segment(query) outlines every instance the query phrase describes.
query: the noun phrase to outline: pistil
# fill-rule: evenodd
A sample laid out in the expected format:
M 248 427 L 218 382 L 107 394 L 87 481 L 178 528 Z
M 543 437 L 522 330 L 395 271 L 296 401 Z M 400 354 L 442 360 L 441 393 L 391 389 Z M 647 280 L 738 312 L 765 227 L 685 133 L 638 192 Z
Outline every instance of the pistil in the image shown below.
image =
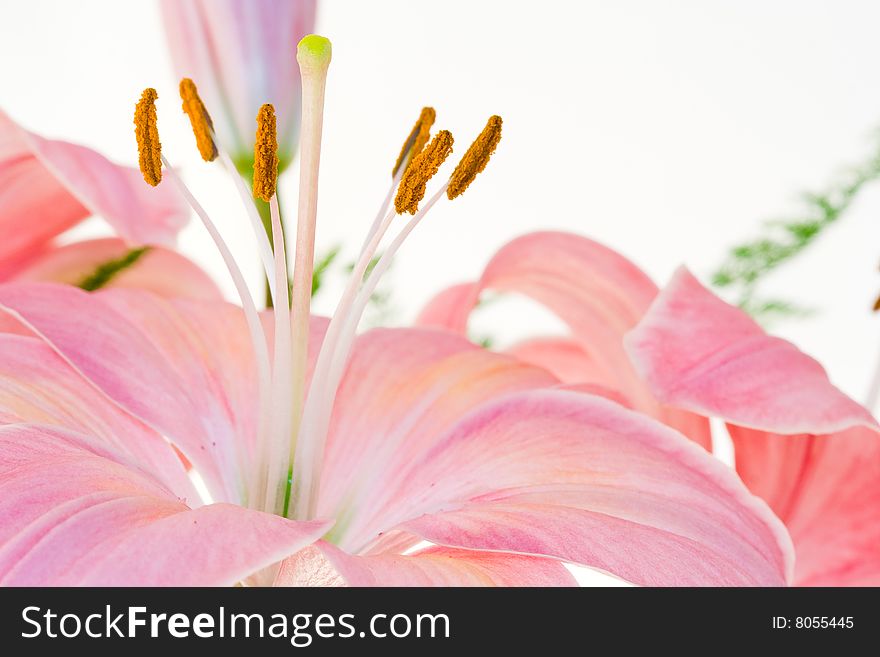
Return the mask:
M 291 397 L 292 423 L 289 457 L 291 463 L 294 458 L 305 394 L 306 362 L 308 349 L 310 308 L 314 259 L 314 249 L 317 209 L 318 178 L 323 121 L 324 97 L 327 73 L 332 53 L 330 40 L 317 35 L 308 35 L 301 40 L 297 48 L 297 58 L 300 68 L 302 83 L 302 129 L 300 143 L 300 178 L 291 312 L 292 348 L 292 393 Z

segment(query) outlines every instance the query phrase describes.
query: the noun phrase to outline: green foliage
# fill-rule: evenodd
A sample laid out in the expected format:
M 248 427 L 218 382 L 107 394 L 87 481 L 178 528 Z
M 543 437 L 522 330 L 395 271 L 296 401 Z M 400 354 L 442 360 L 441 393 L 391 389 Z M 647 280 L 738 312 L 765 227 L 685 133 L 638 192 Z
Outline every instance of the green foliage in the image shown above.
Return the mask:
M 336 245 L 320 256 L 314 267 L 313 272 L 311 296 L 314 298 L 319 291 L 324 281 L 324 277 L 335 261 L 341 250 L 340 246 Z
M 145 254 L 150 250 L 150 247 L 142 247 L 129 250 L 126 254 L 119 258 L 103 262 L 96 267 L 94 271 L 86 276 L 75 285 L 86 291 L 95 291 L 107 285 L 113 278 L 126 269 L 132 266 Z
M 799 216 L 765 223 L 765 235 L 731 248 L 726 259 L 711 277 L 714 287 L 730 289 L 736 294 L 740 306 L 759 319 L 769 320 L 775 318 L 810 314 L 809 310 L 780 299 L 763 299 L 758 294 L 759 283 L 769 274 L 792 260 L 817 240 L 824 231 L 839 220 L 866 185 L 880 178 L 880 147 L 867 162 L 850 170 L 838 184 L 834 185 L 824 194 L 804 194 L 804 209 Z

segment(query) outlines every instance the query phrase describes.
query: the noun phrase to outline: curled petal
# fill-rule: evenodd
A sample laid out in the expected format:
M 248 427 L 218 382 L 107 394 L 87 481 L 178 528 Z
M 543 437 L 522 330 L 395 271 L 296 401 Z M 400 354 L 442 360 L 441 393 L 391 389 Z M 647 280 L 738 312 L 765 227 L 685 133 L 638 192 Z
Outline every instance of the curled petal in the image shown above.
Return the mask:
M 170 242 L 188 219 L 190 212 L 179 195 L 171 187 L 147 188 L 137 169 L 116 165 L 90 149 L 66 142 L 44 139 L 21 128 L 0 110 L 0 239 L 0 265 L 17 262 L 40 251 L 48 241 L 90 215 L 102 216 L 126 242 L 142 244 L 161 244 Z
M 787 341 L 767 335 L 746 313 L 724 302 L 707 290 L 686 269 L 680 269 L 641 322 L 627 337 L 627 348 L 634 364 L 660 401 L 704 415 L 718 416 L 738 425 L 780 433 L 831 433 L 857 425 L 877 426 L 867 411 L 832 385 L 821 365 Z
M 531 362 L 549 369 L 561 377 L 566 383 L 595 384 L 617 391 L 632 402 L 637 409 L 675 427 L 706 448 L 711 446 L 709 427 L 705 419 L 669 409 L 659 404 L 634 370 L 624 350 L 623 336 L 637 324 L 657 294 L 657 288 L 644 273 L 624 257 L 596 242 L 573 234 L 557 232 L 538 232 L 515 239 L 499 250 L 486 267 L 478 283 L 457 285 L 439 294 L 424 309 L 418 320 L 421 325 L 442 327 L 462 334 L 466 333 L 468 318 L 484 290 L 522 294 L 545 306 L 566 323 L 572 332 L 563 348 L 562 341 L 529 344 L 516 350 Z M 576 356 L 561 367 L 561 350 Z

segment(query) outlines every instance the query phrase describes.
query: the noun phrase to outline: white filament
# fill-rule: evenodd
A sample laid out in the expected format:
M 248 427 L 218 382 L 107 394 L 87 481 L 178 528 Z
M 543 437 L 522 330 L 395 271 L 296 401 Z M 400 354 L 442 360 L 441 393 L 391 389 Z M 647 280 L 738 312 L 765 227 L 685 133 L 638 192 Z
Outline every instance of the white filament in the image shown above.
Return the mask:
M 329 423 L 338 390 L 354 341 L 359 323 L 379 281 L 390 266 L 393 258 L 407 237 L 446 191 L 447 183 L 426 202 L 424 206 L 404 227 L 391 243 L 353 300 L 343 298 L 332 321 L 339 325 L 338 332 L 334 331 L 325 359 L 316 366 L 304 414 L 300 441 L 295 462 L 294 481 L 298 493 L 295 497 L 295 517 L 302 519 L 314 517 Z M 346 292 L 351 288 L 356 290 L 371 259 L 394 214 L 390 213 L 375 232 L 360 258 L 356 269 L 364 267 L 352 273 Z M 325 355 L 323 348 L 320 357 Z
M 215 137 L 215 145 L 222 163 L 224 167 L 232 179 L 240 196 L 252 228 L 268 285 L 273 305 L 277 305 L 276 298 L 276 285 L 274 273 L 273 251 L 260 215 L 253 201 L 253 196 L 252 192 L 243 181 L 229 155 L 220 148 Z
M 163 155 L 162 161 L 170 178 L 200 219 L 217 247 L 233 281 L 242 305 L 249 331 L 257 369 L 260 404 L 260 411 L 258 415 L 257 440 L 259 445 L 265 432 L 264 419 L 268 417 L 268 409 L 270 382 L 270 366 L 267 342 L 255 304 L 244 278 L 224 240 L 204 209 L 198 202 Z M 249 471 L 250 457 L 244 453 L 242 441 L 236 442 L 244 486 L 247 487 L 247 475 Z M 253 504 L 253 500 L 249 499 L 248 504 Z
M 276 194 L 270 200 L 270 211 L 274 250 L 274 261 L 275 285 L 278 292 L 277 303 L 274 307 L 275 330 L 274 343 L 274 354 L 270 427 L 266 444 L 267 459 L 261 471 L 264 477 L 265 501 L 262 507 L 268 512 L 282 513 L 289 465 L 289 442 L 292 424 L 290 401 L 292 384 L 292 337 L 284 236 Z

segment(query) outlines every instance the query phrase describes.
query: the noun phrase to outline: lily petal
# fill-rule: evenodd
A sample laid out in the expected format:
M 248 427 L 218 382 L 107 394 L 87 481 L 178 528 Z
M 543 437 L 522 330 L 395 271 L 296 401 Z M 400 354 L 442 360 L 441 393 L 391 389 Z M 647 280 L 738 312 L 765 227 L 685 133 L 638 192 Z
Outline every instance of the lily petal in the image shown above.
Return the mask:
M 233 505 L 213 504 L 192 510 L 147 475 L 125 467 L 112 453 L 97 446 L 86 437 L 59 429 L 27 425 L 0 426 L 0 513 L 5 520 L 0 530 L 0 583 L 5 585 L 206 586 L 230 585 L 277 562 L 316 540 L 329 526 L 324 522 L 298 523 Z
M 517 350 L 520 356 L 533 356 L 529 361 L 563 376 L 564 382 L 595 384 L 618 391 L 639 410 L 655 417 L 681 431 L 706 448 L 711 446 L 709 426 L 705 419 L 665 408 L 659 404 L 635 372 L 624 350 L 623 336 L 637 324 L 657 294 L 657 287 L 645 274 L 626 258 L 592 240 L 567 233 L 555 232 L 538 232 L 515 239 L 500 249 L 489 263 L 477 284 L 461 284 L 442 292 L 429 303 L 418 319 L 420 325 L 442 327 L 466 335 L 467 319 L 484 290 L 523 294 L 544 305 L 568 325 L 572 333 L 566 340 L 566 350 L 580 352 L 563 370 L 559 366 L 559 355 L 546 348 L 538 350 L 533 345 L 525 351 Z
M 127 414 L 79 375 L 47 345 L 37 338 L 0 333 L 0 414 L 6 424 L 24 422 L 57 425 L 95 437 L 164 484 L 178 496 L 188 498 L 190 505 L 198 505 L 199 499 L 180 461 L 169 444 L 161 436 Z
M 425 549 L 408 555 L 384 554 L 365 556 L 351 555 L 324 541 L 320 541 L 308 549 L 311 553 L 308 561 L 294 560 L 281 568 L 285 578 L 276 580 L 276 584 L 301 585 L 308 582 L 315 570 L 324 573 L 321 583 L 325 583 L 332 573 L 342 583 L 356 587 L 379 586 L 412 587 L 437 586 L 453 587 L 504 586 L 528 587 L 533 586 L 576 586 L 576 580 L 559 561 L 523 555 L 464 550 L 439 546 Z
M 334 541 L 345 551 L 361 551 L 386 531 L 399 529 L 451 547 L 546 556 L 602 569 L 639 584 L 694 585 L 780 585 L 786 583 L 792 568 L 790 540 L 784 528 L 762 501 L 750 494 L 731 470 L 679 434 L 657 422 L 604 399 L 580 393 L 559 390 L 516 392 L 477 408 L 443 435 L 427 440 L 422 432 L 412 446 L 399 444 L 384 457 L 392 467 L 356 500 L 371 499 L 371 505 L 359 508 L 355 519 L 339 515 L 342 542 Z M 364 417 L 363 409 L 357 409 L 351 417 Z M 373 382 L 363 381 L 365 391 Z
M 792 569 L 791 545 L 786 531 L 761 500 L 751 495 L 728 468 L 683 437 L 652 420 L 597 397 L 559 391 L 517 394 L 476 412 L 411 469 L 408 483 L 395 491 L 400 513 L 412 516 L 397 527 L 435 543 L 459 547 L 545 555 L 603 570 L 634 583 L 646 585 L 784 585 Z M 420 495 L 416 492 L 416 480 L 437 482 Z
M 219 141 L 237 159 L 253 157 L 254 119 L 262 103 L 273 103 L 277 117 L 280 157 L 283 164 L 290 161 L 299 130 L 300 77 L 292 50 L 300 39 L 314 30 L 316 0 L 163 0 L 161 6 L 170 50 L 178 76 L 193 79 L 216 125 Z
M 660 401 L 704 415 L 721 417 L 737 425 L 786 434 L 811 433 L 831 433 L 858 425 L 874 427 L 877 423 L 866 410 L 832 385 L 821 365 L 787 341 L 767 335 L 761 327 L 744 312 L 726 303 L 707 290 L 683 267 L 676 274 L 640 324 L 626 338 L 627 349 L 635 365 Z
M 789 529 L 797 551 L 795 583 L 814 585 L 876 585 L 880 580 L 880 437 L 871 414 L 832 385 L 821 366 L 786 341 L 769 336 L 743 312 L 718 299 L 685 270 L 679 271 L 640 325 L 627 339 L 630 353 L 660 399 L 706 414 L 725 419 L 735 446 L 736 469 L 752 491 L 764 498 Z
M 596 381 L 603 379 L 595 364 L 577 342 L 569 338 L 539 338 L 523 342 L 510 348 L 508 352 L 523 361 L 539 365 L 552 373 L 562 381 L 570 383 Z
M 256 381 L 250 343 L 240 308 L 227 304 L 183 300 L 171 301 L 137 290 L 109 290 L 95 295 L 64 285 L 31 283 L 0 285 L 0 308 L 19 318 L 79 372 L 116 403 L 173 442 L 202 475 L 215 500 L 238 502 L 242 493 L 238 455 L 240 444 L 246 449 L 254 442 Z
M 160 246 L 152 246 L 133 263 L 112 276 L 105 286 L 142 289 L 167 298 L 177 297 L 222 300 L 222 294 L 214 281 L 197 265 L 177 252 Z M 121 239 L 107 238 L 77 242 L 48 250 L 15 273 L 10 280 L 19 281 L 55 282 L 79 285 L 93 275 L 99 267 L 122 258 L 131 252 L 131 247 Z
M 127 242 L 143 244 L 169 244 L 188 219 L 190 210 L 172 187 L 148 188 L 137 169 L 116 165 L 97 153 L 85 147 L 61 141 L 44 139 L 21 128 L 0 109 L 0 238 L 0 263 L 18 259 L 39 249 L 49 240 L 90 215 L 102 216 Z
M 337 396 L 329 432 L 318 512 L 320 517 L 340 517 L 335 531 L 353 533 L 370 521 L 370 508 L 376 510 L 391 482 L 420 454 L 427 450 L 466 413 L 488 400 L 509 392 L 554 385 L 558 382 L 548 373 L 510 358 L 482 350 L 463 338 L 444 331 L 420 329 L 377 329 L 368 332 L 358 339 Z

